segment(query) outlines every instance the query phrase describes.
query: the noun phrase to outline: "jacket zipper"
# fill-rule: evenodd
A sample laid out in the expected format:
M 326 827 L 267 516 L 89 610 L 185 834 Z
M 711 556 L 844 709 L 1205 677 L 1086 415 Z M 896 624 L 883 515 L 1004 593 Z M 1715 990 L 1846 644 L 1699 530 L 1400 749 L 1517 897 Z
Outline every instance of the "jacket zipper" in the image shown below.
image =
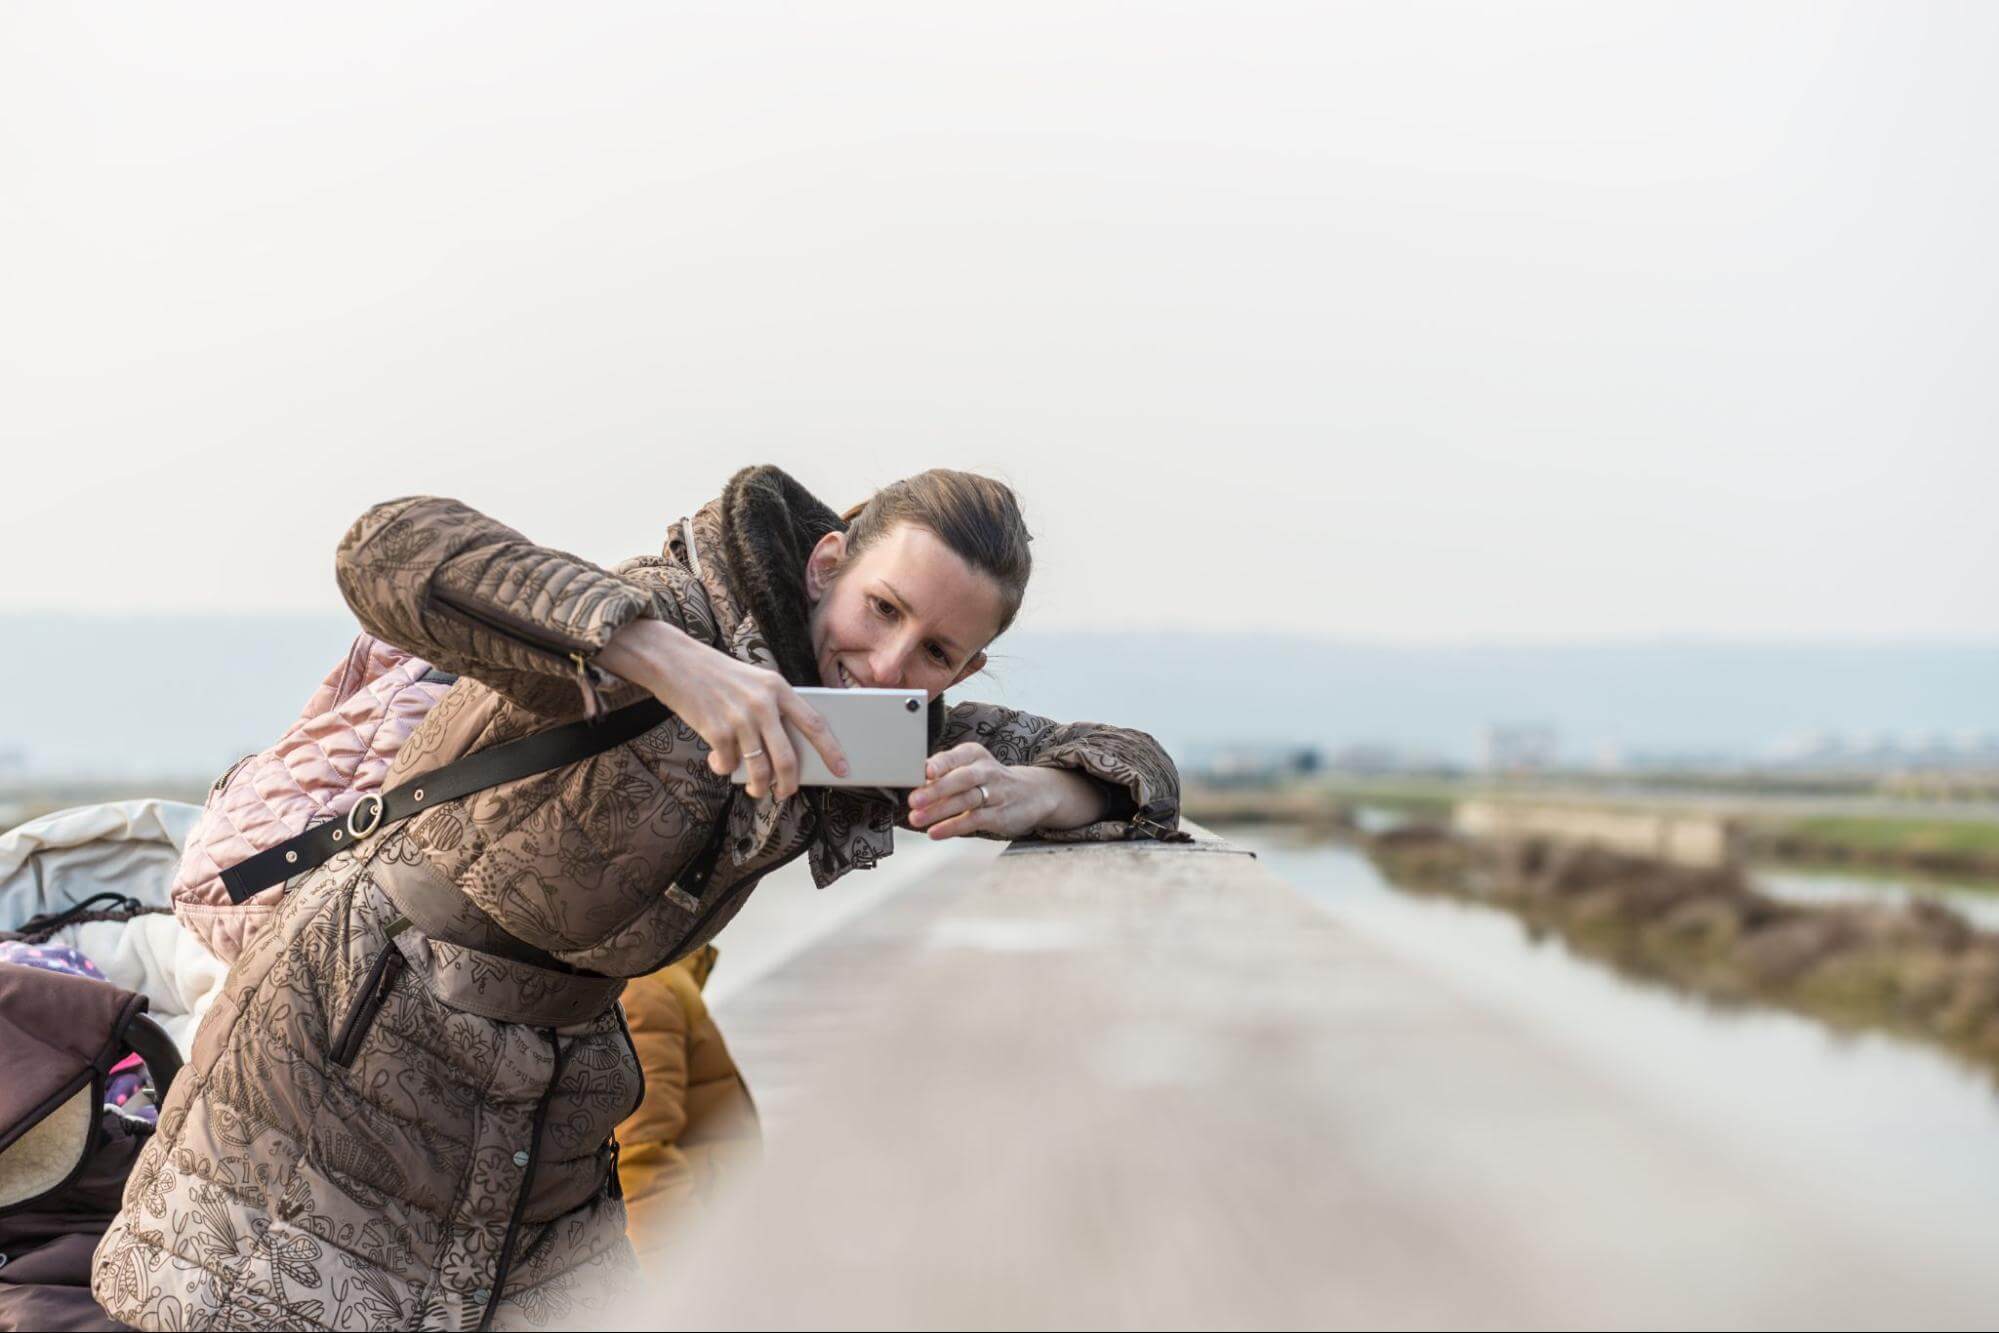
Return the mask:
M 408 963 L 394 941 L 399 929 L 393 925 L 382 953 L 371 967 L 365 981 L 361 998 L 343 1022 L 332 1043 L 331 1058 L 335 1064 L 344 1067 L 350 1066 L 381 1008 Z
M 634 1038 L 621 1000 L 613 1005 L 626 1044 L 639 1074 L 639 1089 L 637 1099 L 620 1122 L 629 1118 L 638 1111 L 643 1104 L 647 1085 L 643 1063 L 638 1057 Z
M 643 1062 L 638 1056 L 635 1040 L 623 1004 L 621 1000 L 613 1005 L 626 1046 L 639 1077 L 638 1097 L 619 1124 L 636 1114 L 644 1102 L 648 1084 Z M 623 1201 L 622 1183 L 618 1173 L 621 1147 L 614 1129 L 608 1140 L 610 1159 L 606 1180 L 602 1188 L 608 1191 L 610 1197 Z M 536 1247 L 531 1247 L 530 1254 L 539 1247 L 539 1240 Z
M 698 856 L 696 861 L 706 869 L 698 889 L 704 899 L 712 885 L 720 857 L 727 846 L 729 821 L 738 789 L 732 787 L 708 844 Z M 682 938 L 681 944 L 698 936 L 702 928 L 732 895 L 726 895 L 716 898 L 700 911 Z M 799 853 L 795 853 L 779 865 L 787 864 Z M 809 837 L 802 846 L 801 851 L 810 845 Z
M 566 1059 L 566 1053 L 554 1028 L 543 1031 L 552 1048 L 554 1072 L 538 1104 L 532 1121 L 528 1154 L 519 1191 L 510 1217 L 490 1287 L 485 1310 L 477 1327 L 483 1333 L 491 1327 L 513 1263 L 518 1234 L 539 1164 L 541 1140 L 548 1111 L 559 1085 Z
M 430 596 L 450 611 L 532 651 L 561 663 L 573 676 L 582 696 L 586 718 L 594 719 L 606 711 L 596 687 L 602 679 L 585 654 L 595 652 L 586 643 L 563 636 L 549 636 L 543 628 L 493 608 L 476 607 L 441 590 L 432 590 Z
M 256 757 L 256 751 L 243 756 L 236 761 L 219 777 L 212 784 L 209 792 L 211 796 L 223 789 L 227 784 L 245 764 Z
M 1127 821 L 1132 831 L 1126 840 L 1139 840 L 1143 837 L 1171 843 L 1184 843 L 1194 841 L 1193 835 L 1183 830 L 1170 829 L 1145 814 L 1145 809 L 1153 808 L 1148 806 L 1133 813 Z
M 702 928 L 712 917 L 734 894 L 733 893 L 716 898 L 695 920 L 688 930 L 682 937 L 682 943 L 698 937 Z M 806 849 L 802 848 L 800 853 L 796 853 L 759 875 L 757 883 L 767 875 L 796 859 Z M 679 954 L 668 959 L 664 966 L 685 954 Z
M 758 874 L 756 883 L 788 865 L 807 852 L 817 837 L 820 827 L 819 813 L 814 810 L 812 827 L 808 830 L 798 849 Z M 698 937 L 702 928 L 722 906 L 735 896 L 733 892 L 715 899 L 696 919 L 688 931 L 682 938 L 682 943 Z M 726 845 L 726 812 L 724 818 L 724 845 Z M 712 884 L 713 872 L 712 865 L 708 881 Z

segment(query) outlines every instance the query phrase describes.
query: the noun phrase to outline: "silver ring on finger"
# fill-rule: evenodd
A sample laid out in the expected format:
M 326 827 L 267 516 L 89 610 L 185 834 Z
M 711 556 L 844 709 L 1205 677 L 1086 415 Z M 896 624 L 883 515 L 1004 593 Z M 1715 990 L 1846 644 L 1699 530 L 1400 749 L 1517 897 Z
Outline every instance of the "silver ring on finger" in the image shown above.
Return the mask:
M 764 756 L 766 751 L 762 748 L 751 751 L 747 751 L 741 756 L 745 760 Z
M 981 794 L 980 808 L 988 804 L 990 799 L 988 790 L 985 785 L 979 783 L 978 788 Z

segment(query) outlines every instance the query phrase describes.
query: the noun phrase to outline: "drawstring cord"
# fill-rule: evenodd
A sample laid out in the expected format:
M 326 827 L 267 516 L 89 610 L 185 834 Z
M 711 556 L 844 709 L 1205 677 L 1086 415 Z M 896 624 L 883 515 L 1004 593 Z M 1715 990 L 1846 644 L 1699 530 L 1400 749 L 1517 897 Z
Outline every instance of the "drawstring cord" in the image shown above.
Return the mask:
M 108 902 L 116 905 L 112 910 L 135 914 L 145 912 L 145 904 L 135 897 L 114 892 L 107 891 L 95 894 L 62 910 L 33 918 L 22 924 L 14 934 L 25 936 L 51 933 L 75 922 L 81 917 L 92 912 L 98 904 Z

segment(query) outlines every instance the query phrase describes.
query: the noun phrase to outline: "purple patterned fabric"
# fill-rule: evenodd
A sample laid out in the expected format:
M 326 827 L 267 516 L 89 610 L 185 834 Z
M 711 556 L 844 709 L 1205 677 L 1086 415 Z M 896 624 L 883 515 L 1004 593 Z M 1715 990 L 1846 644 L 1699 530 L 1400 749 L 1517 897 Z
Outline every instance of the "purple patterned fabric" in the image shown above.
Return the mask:
M 30 944 L 17 941 L 0 941 L 0 962 L 12 963 L 102 981 L 108 980 L 99 968 L 75 948 L 58 944 Z
M 157 1124 L 158 1108 L 153 1099 L 149 1072 L 139 1056 L 133 1053 L 112 1067 L 106 1087 L 105 1105 L 148 1123 Z

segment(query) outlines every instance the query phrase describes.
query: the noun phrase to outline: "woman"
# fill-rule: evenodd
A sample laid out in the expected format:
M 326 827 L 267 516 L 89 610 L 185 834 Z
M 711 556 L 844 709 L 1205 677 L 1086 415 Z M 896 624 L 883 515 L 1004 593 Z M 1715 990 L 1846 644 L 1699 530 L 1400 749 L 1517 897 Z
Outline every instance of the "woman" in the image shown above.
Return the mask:
M 638 1102 L 639 1075 L 615 1000 L 623 981 L 697 949 L 722 928 L 766 873 L 802 854 L 821 887 L 890 853 L 895 825 L 948 836 L 1090 840 L 1177 836 L 1178 778 L 1170 758 L 1144 733 L 970 703 L 944 709 L 940 694 L 982 667 L 985 647 L 1011 623 L 1029 576 L 1028 536 L 1009 490 L 986 479 L 938 469 L 886 488 L 842 518 L 775 467 L 739 471 L 717 499 L 672 527 L 663 552 L 606 571 L 528 540 L 456 501 L 416 496 L 370 509 L 340 543 L 338 583 L 365 629 L 461 677 L 400 749 L 385 787 L 560 723 L 655 696 L 673 715 L 626 745 L 426 810 L 303 875 L 234 966 L 97 1256 L 93 1290 L 111 1315 L 138 1326 L 479 1327 L 539 1324 L 583 1315 L 630 1262 L 610 1131 Z M 839 750 L 795 685 L 922 687 L 931 699 L 928 780 L 913 792 L 797 787 L 788 716 L 838 771 Z M 738 800 L 728 776 L 742 760 L 750 777 Z M 713 874 L 689 874 L 707 849 Z

